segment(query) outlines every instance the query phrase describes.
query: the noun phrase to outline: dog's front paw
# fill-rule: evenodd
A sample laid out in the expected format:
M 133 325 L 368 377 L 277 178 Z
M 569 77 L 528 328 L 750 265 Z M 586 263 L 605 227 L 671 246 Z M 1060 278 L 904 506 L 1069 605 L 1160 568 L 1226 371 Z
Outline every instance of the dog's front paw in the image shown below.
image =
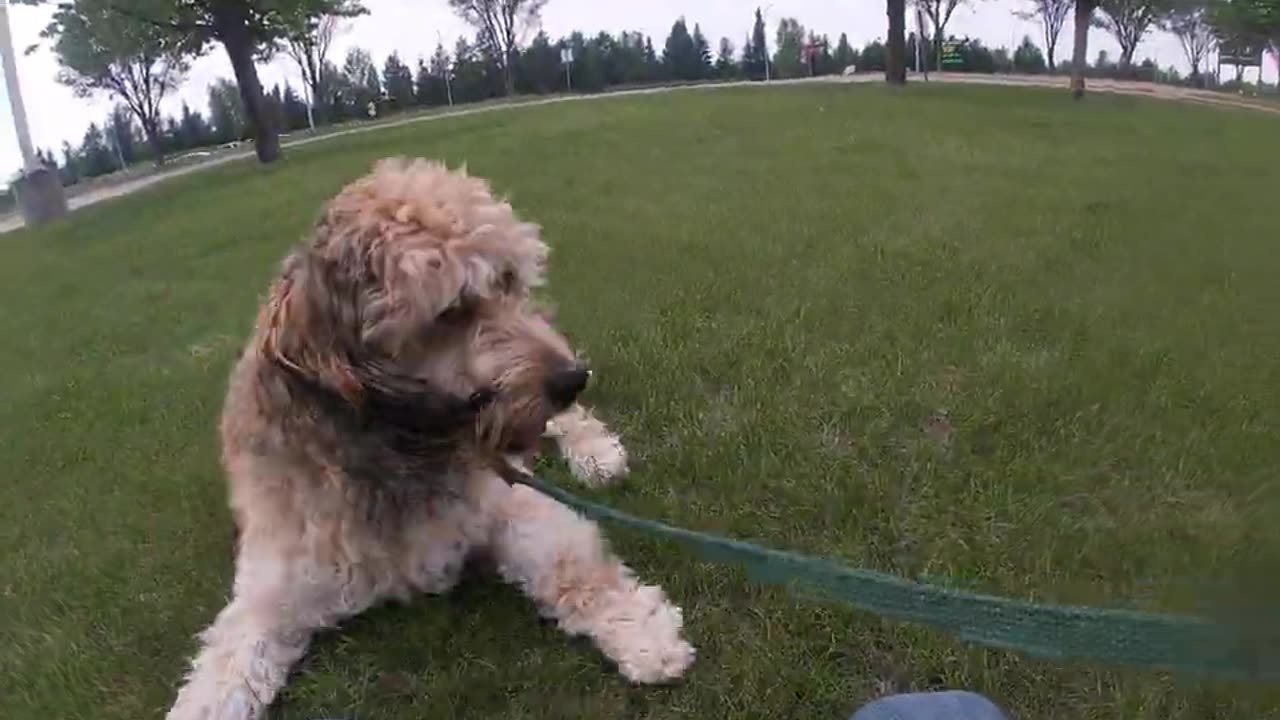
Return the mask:
M 548 422 L 546 434 L 554 438 L 573 476 L 579 481 L 590 486 L 602 486 L 625 476 L 628 471 L 628 455 L 620 439 L 607 428 L 602 422 L 580 406 L 576 406 Z
M 696 658 L 696 649 L 681 636 L 683 622 L 681 609 L 669 602 L 659 588 L 651 586 L 637 588 L 631 607 L 640 616 L 616 617 L 612 654 L 621 674 L 633 683 L 650 684 L 667 682 L 680 678 Z
M 562 443 L 562 452 L 573 476 L 582 483 L 591 486 L 601 486 L 624 477 L 628 471 L 628 458 L 625 448 L 617 437 L 607 433 L 602 435 L 580 439 L 575 443 Z

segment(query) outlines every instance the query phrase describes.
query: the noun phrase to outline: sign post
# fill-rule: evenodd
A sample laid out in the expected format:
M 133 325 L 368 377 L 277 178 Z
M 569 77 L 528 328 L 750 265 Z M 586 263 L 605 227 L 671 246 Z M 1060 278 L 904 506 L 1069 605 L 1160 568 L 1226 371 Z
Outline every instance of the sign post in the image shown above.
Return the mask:
M 964 59 L 961 53 L 961 43 L 954 41 L 944 41 L 942 44 L 942 50 L 939 62 L 939 67 L 956 66 L 963 65 Z
M 915 58 L 917 71 L 923 73 L 923 78 L 927 83 L 928 79 L 928 70 L 927 63 L 923 60 L 926 56 L 923 48 L 923 44 L 928 41 L 925 29 L 925 23 L 923 10 L 917 5 L 916 10 L 917 29 L 915 47 Z
M 573 51 L 571 47 L 567 45 L 561 49 L 561 61 L 565 68 L 567 90 L 572 93 L 571 68 L 573 61 Z

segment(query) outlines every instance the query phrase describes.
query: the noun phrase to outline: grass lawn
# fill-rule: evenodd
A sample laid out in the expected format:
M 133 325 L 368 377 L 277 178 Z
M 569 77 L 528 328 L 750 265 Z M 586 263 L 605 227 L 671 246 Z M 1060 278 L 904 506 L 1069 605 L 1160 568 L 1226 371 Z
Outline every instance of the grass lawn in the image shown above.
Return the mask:
M 168 706 L 195 640 L 229 592 L 232 535 L 214 434 L 226 376 L 275 264 L 332 193 L 383 155 L 440 156 L 489 178 L 545 230 L 553 249 L 551 289 L 564 327 L 600 371 L 591 398 L 629 440 L 635 471 L 630 483 L 594 496 L 638 513 L 929 581 L 1035 600 L 1181 611 L 1247 592 L 1240 575 L 1280 549 L 1279 420 L 1280 397 L 1280 253 L 1275 218 L 1280 122 L 1268 115 L 1100 95 L 1075 104 L 1061 91 L 965 87 L 815 86 L 763 90 L 740 88 L 563 104 L 432 122 L 297 148 L 278 166 L 227 165 L 85 210 L 50 228 L 0 236 L 0 715 L 15 720 L 159 717 Z M 702 563 L 674 545 L 612 530 L 619 552 L 681 603 L 700 658 L 683 684 L 631 689 L 584 643 L 565 640 L 516 591 L 479 577 L 447 596 L 376 610 L 319 639 L 274 712 L 284 718 L 842 718 L 877 693 L 960 686 L 986 692 L 1022 718 L 1280 718 L 1280 690 L 1139 671 L 1033 660 L 747 583 L 737 570 Z M 1274 564 L 1256 590 L 1276 598 Z

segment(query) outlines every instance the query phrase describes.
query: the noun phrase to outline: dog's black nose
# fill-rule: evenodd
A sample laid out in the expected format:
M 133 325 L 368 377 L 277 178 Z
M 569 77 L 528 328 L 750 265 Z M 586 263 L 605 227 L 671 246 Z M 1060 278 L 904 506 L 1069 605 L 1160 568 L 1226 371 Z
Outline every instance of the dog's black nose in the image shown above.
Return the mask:
M 559 408 L 566 408 L 573 403 L 585 388 L 591 375 L 590 370 L 583 366 L 579 365 L 553 373 L 546 381 L 546 393 L 551 402 Z

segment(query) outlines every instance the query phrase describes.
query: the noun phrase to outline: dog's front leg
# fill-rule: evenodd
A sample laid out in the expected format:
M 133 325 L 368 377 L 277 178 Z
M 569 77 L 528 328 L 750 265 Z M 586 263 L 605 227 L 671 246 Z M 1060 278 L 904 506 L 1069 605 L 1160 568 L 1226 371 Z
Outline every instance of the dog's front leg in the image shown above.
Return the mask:
M 189 675 L 167 716 L 168 720 L 252 720 L 259 717 L 285 683 L 290 668 L 305 652 L 312 632 L 310 628 L 300 627 L 286 620 L 286 608 L 269 601 L 257 602 L 238 596 L 220 612 L 213 624 L 200 635 L 201 649 L 193 661 Z
M 568 634 L 590 636 L 603 653 L 616 662 L 622 674 L 634 682 L 653 683 L 678 678 L 694 660 L 695 649 L 681 637 L 682 614 L 659 587 L 640 584 L 626 566 L 608 550 L 597 526 L 554 500 L 524 485 L 515 485 L 501 500 L 491 542 L 499 571 L 506 580 L 520 586 L 538 605 L 544 616 L 553 617 Z
M 628 457 L 621 440 L 600 420 L 584 407 L 577 403 L 548 422 L 546 432 L 547 437 L 554 438 L 574 477 L 585 484 L 599 486 L 624 476 L 628 470 Z

